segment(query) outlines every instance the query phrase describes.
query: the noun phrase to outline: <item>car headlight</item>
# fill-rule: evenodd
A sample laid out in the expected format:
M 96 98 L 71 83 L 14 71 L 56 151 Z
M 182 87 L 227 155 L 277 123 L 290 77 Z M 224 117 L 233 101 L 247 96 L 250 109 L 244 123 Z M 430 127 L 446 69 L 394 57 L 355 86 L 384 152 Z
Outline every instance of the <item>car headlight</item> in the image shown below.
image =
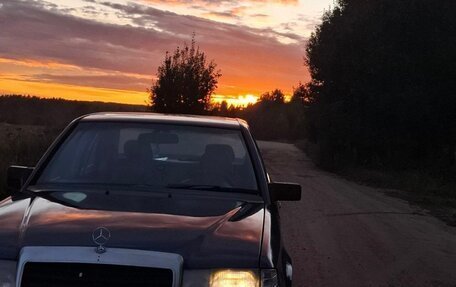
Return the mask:
M 259 287 L 259 282 L 258 277 L 253 271 L 233 270 L 219 270 L 221 271 L 216 271 L 212 273 L 209 286 L 212 287 Z
M 274 269 L 267 269 L 261 270 L 261 273 L 256 270 L 254 270 L 222 269 L 224 270 L 185 270 L 183 278 L 183 287 L 257 287 L 278 287 L 278 282 L 277 271 Z
M 0 260 L 0 287 L 14 287 L 15 285 L 16 270 L 17 266 L 17 262 L 14 261 Z

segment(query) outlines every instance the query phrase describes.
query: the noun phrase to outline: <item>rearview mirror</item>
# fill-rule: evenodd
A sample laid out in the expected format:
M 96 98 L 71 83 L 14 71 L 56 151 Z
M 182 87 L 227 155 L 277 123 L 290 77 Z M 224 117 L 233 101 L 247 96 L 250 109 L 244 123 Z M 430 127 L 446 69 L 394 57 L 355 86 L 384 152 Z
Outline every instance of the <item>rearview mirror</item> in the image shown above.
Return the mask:
M 301 198 L 301 187 L 299 184 L 291 183 L 278 182 L 268 183 L 269 192 L 270 192 L 271 199 L 273 202 L 280 201 L 299 201 Z
M 18 193 L 21 189 L 27 180 L 34 169 L 33 167 L 17 166 L 10 166 L 7 171 L 7 190 L 10 195 L 12 195 Z

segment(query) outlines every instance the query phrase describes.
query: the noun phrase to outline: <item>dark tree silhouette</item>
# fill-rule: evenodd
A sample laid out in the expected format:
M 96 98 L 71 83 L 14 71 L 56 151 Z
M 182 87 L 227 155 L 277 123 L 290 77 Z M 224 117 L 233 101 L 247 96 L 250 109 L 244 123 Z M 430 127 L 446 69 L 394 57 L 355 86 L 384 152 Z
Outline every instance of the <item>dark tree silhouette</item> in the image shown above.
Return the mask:
M 248 121 L 251 129 L 257 139 L 274 140 L 288 140 L 303 139 L 305 135 L 305 106 L 299 101 L 293 101 L 285 103 L 285 95 L 281 90 L 277 89 L 264 93 L 257 103 L 248 105 L 247 107 L 238 107 L 230 106 L 228 109 L 225 101 L 215 107 L 211 112 L 214 115 L 243 118 Z
M 309 90 L 309 86 L 305 85 L 300 82 L 299 82 L 298 86 L 293 88 L 293 94 L 291 100 L 292 103 L 300 103 L 307 106 L 311 104 L 313 101 L 312 96 Z
M 279 89 L 275 89 L 274 91 L 268 92 L 265 93 L 260 96 L 260 101 L 263 102 L 268 102 L 278 104 L 283 104 L 285 101 L 285 96 L 283 92 Z
M 216 69 L 217 65 L 212 61 L 208 62 L 205 54 L 196 45 L 193 37 L 190 46 L 185 45 L 182 49 L 178 47 L 171 56 L 167 51 L 164 61 L 157 71 L 157 79 L 149 91 L 152 109 L 157 112 L 172 113 L 184 113 L 201 114 L 206 113 L 209 107 L 211 95 L 217 87 L 219 77 L 221 76 L 220 70 Z
M 148 108 L 144 105 L 131 105 L 114 103 L 94 102 L 69 100 L 65 100 L 60 98 L 42 98 L 34 96 L 12 95 L 0 95 L 0 123 L 5 122 L 11 124 L 49 126 L 60 128 L 64 128 L 67 124 L 76 118 L 85 114 L 107 111 L 118 112 L 146 112 Z
M 373 1 L 340 0 L 334 10 L 326 13 L 321 24 L 308 42 L 306 59 L 312 79 L 308 89 L 313 100 L 308 115 L 321 151 L 322 163 L 335 166 L 349 163 L 382 167 L 410 168 L 455 165 L 456 125 L 456 16 L 456 0 L 431 1 L 427 0 L 402 1 L 392 0 Z
M 228 114 L 228 105 L 227 101 L 222 101 L 222 103 L 220 105 L 219 110 L 220 114 L 227 116 Z

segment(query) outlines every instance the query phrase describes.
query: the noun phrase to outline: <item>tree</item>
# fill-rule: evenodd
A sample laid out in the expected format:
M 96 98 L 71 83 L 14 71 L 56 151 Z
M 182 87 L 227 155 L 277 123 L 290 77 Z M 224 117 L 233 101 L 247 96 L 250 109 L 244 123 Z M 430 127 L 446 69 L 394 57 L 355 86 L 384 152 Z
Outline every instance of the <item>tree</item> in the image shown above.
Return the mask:
M 207 112 L 210 102 L 210 98 L 217 87 L 218 81 L 221 75 L 220 71 L 214 61 L 208 62 L 205 54 L 196 45 L 193 37 L 190 47 L 186 45 L 182 49 L 178 47 L 171 56 L 167 51 L 163 64 L 158 67 L 157 75 L 157 79 L 149 91 L 151 104 L 153 111 L 166 113 L 203 114 Z
M 299 82 L 298 86 L 293 88 L 293 94 L 291 98 L 291 102 L 294 103 L 299 103 L 307 106 L 307 105 L 311 104 L 313 100 L 309 91 L 309 87 Z
M 282 140 L 286 139 L 290 140 L 303 139 L 306 135 L 306 119 L 305 114 L 306 106 L 298 101 L 284 102 L 285 95 L 278 88 L 270 92 L 264 93 L 261 100 L 253 104 L 250 104 L 244 107 L 230 105 L 229 109 L 226 101 L 213 106 L 211 113 L 213 115 L 233 117 L 241 118 L 247 120 L 252 131 L 257 139 L 270 140 Z
M 274 91 L 268 92 L 265 93 L 260 96 L 260 102 L 268 102 L 278 104 L 283 104 L 285 101 L 285 96 L 283 92 L 279 89 L 275 89 Z
M 226 116 L 228 113 L 228 105 L 227 101 L 224 100 L 220 105 L 219 110 L 220 114 Z
M 379 166 L 409 167 L 454 164 L 456 139 L 456 68 L 456 16 L 456 0 L 441 0 L 438 5 L 428 0 L 401 1 L 393 0 L 339 0 L 335 9 L 326 13 L 321 24 L 308 41 L 306 60 L 312 78 L 309 89 L 312 101 L 308 115 L 310 122 L 315 128 L 322 155 L 326 157 L 330 164 L 337 164 L 348 160 L 356 164 Z

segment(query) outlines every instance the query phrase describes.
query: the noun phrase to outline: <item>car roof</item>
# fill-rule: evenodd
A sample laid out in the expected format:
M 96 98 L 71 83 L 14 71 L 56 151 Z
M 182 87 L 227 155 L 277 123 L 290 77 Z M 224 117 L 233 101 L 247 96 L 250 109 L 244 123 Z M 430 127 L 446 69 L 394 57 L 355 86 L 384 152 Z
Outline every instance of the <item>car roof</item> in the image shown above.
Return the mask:
M 86 115 L 81 117 L 80 121 L 114 122 L 145 122 L 169 124 L 188 125 L 231 128 L 240 128 L 240 125 L 247 126 L 246 122 L 243 120 L 235 118 L 220 117 L 212 116 L 186 115 L 152 113 L 142 112 L 144 113 L 124 112 L 104 112 L 102 113 L 95 113 Z

